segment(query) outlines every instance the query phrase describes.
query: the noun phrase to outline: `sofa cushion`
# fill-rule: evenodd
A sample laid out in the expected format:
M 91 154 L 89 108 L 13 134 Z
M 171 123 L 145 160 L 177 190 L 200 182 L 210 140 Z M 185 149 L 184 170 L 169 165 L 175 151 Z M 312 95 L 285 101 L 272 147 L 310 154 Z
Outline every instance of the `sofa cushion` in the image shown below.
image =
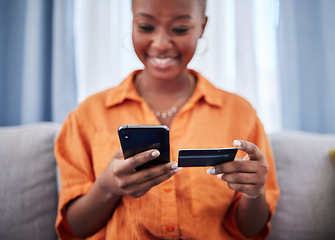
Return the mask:
M 329 150 L 335 146 L 335 135 L 318 134 L 298 132 L 284 132 L 269 135 L 272 145 L 276 162 L 278 183 L 281 190 L 281 195 L 278 203 L 277 210 L 272 221 L 272 231 L 269 239 L 302 239 L 306 240 L 325 239 L 332 239 L 335 235 L 335 230 L 334 226 L 335 218 L 335 167 L 330 158 L 329 154 Z
M 57 209 L 56 163 L 54 158 L 53 149 L 54 139 L 59 129 L 58 124 L 48 123 L 38 123 L 38 124 L 10 127 L 0 127 L 0 228 L 0 239 L 57 239 L 54 227 Z

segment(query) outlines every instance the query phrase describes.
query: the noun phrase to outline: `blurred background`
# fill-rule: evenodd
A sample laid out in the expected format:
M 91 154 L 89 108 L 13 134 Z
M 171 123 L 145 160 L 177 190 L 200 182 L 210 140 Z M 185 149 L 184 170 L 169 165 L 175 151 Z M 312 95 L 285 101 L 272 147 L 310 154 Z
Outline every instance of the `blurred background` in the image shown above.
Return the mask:
M 256 109 L 268 133 L 286 130 L 297 130 L 322 133 L 335 133 L 335 0 L 208 0 L 208 24 L 203 38 L 199 40 L 197 51 L 189 67 L 199 71 L 219 88 L 236 93 L 246 98 Z M 131 40 L 131 29 L 132 17 L 130 0 L 0 0 L 0 126 L 19 125 L 43 121 L 52 121 L 62 123 L 69 112 L 88 96 L 102 90 L 118 85 L 131 71 L 142 67 L 133 50 Z

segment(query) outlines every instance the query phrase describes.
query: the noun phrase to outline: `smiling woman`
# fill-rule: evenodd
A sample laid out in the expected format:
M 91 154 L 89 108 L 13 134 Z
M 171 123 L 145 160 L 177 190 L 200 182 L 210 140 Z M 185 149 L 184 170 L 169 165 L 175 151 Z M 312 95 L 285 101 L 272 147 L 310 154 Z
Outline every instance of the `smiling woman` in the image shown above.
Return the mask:
M 177 112 L 187 102 L 192 93 L 195 82 L 194 76 L 188 73 L 186 67 L 193 57 L 195 52 L 198 40 L 203 34 L 207 21 L 207 17 L 202 14 L 203 10 L 200 4 L 190 4 L 184 1 L 153 1 L 137 0 L 133 2 L 133 29 L 132 34 L 133 44 L 136 54 L 145 67 L 144 71 L 139 74 L 135 79 L 136 86 L 140 94 L 146 101 L 152 110 L 156 111 L 159 109 L 168 109 L 173 106 L 181 99 L 185 100 L 177 106 Z M 170 125 L 172 119 L 170 116 L 159 117 L 162 124 Z M 184 99 L 183 96 L 189 96 Z
M 203 37 L 198 40 L 197 49 L 195 55 L 188 66 L 203 72 L 215 86 L 242 95 L 255 107 L 268 133 L 281 129 L 280 98 L 278 85 L 276 55 L 276 30 L 278 23 L 278 0 L 270 0 L 265 3 L 258 1 L 246 1 L 242 4 L 233 0 L 221 0 L 203 1 L 199 0 L 203 10 L 208 14 L 209 18 Z M 86 0 L 75 0 L 76 57 L 78 96 L 78 102 L 82 102 L 87 97 L 106 88 L 116 86 L 129 72 L 144 67 L 137 57 L 132 45 L 132 12 L 131 7 L 132 1 L 107 0 L 96 3 Z M 91 79 L 95 79 L 94 83 Z
M 207 18 L 201 14 L 202 10 L 199 4 L 192 6 L 192 9 L 182 1 L 178 2 L 178 6 L 177 11 L 170 5 L 177 4 L 171 1 L 167 1 L 163 3 L 155 4 L 146 3 L 145 1 L 133 1 L 133 41 L 135 52 L 150 74 L 154 74 L 154 71 L 174 70 L 176 76 L 180 74 L 186 67 L 192 58 L 196 49 L 198 39 L 202 36 L 206 25 Z M 175 78 L 175 76 L 164 76 L 167 78 Z M 171 9 L 171 12 L 166 11 L 166 9 Z
M 132 4 L 133 22 L 132 33 L 133 47 L 144 68 L 132 72 L 116 87 L 94 94 L 78 106 L 67 118 L 57 139 L 55 153 L 59 167 L 63 187 L 59 199 L 59 208 L 56 226 L 60 239 L 75 239 L 76 237 L 98 239 L 237 239 L 247 237 L 264 238 L 269 234 L 271 217 L 274 213 L 279 195 L 272 153 L 263 126 L 257 116 L 256 112 L 246 100 L 239 96 L 217 88 L 198 72 L 187 68 L 196 51 L 198 41 L 205 31 L 207 20 L 202 2 L 198 0 L 133 0 Z M 160 156 L 160 152 L 154 148 L 139 153 L 133 156 L 124 157 L 116 131 L 120 125 L 165 125 L 169 127 L 170 161 L 144 169 L 138 170 L 140 166 Z M 233 146 L 240 151 L 236 160 L 218 164 L 209 168 L 193 167 L 184 169 L 178 168 L 178 149 L 227 148 Z

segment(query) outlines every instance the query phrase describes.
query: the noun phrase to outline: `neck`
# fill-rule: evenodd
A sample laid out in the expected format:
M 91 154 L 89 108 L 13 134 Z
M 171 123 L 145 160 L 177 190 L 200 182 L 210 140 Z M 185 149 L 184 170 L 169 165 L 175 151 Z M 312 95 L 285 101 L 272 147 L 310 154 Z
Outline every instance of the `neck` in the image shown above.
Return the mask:
M 136 78 L 136 82 L 138 90 L 142 96 L 155 95 L 177 96 L 180 94 L 184 94 L 189 91 L 190 85 L 190 77 L 191 75 L 186 69 L 184 73 L 173 79 L 157 79 L 151 76 L 147 71 L 143 70 Z
M 163 124 L 169 125 L 176 114 L 188 100 L 192 95 L 195 84 L 195 79 L 193 75 L 187 72 L 183 74 L 178 78 L 171 80 L 157 80 L 149 77 L 148 78 L 144 71 L 136 76 L 135 81 L 135 85 L 139 93 L 161 122 Z

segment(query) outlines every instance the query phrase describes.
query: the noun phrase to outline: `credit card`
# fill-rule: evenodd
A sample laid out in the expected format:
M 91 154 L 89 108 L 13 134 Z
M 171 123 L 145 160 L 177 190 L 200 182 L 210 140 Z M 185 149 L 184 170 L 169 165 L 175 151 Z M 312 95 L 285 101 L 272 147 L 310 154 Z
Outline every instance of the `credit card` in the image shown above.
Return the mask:
M 214 166 L 223 163 L 231 161 L 233 161 L 235 157 L 238 150 L 239 149 L 233 148 L 224 148 L 220 149 L 183 149 L 179 150 L 178 157 L 178 167 L 195 167 Z

